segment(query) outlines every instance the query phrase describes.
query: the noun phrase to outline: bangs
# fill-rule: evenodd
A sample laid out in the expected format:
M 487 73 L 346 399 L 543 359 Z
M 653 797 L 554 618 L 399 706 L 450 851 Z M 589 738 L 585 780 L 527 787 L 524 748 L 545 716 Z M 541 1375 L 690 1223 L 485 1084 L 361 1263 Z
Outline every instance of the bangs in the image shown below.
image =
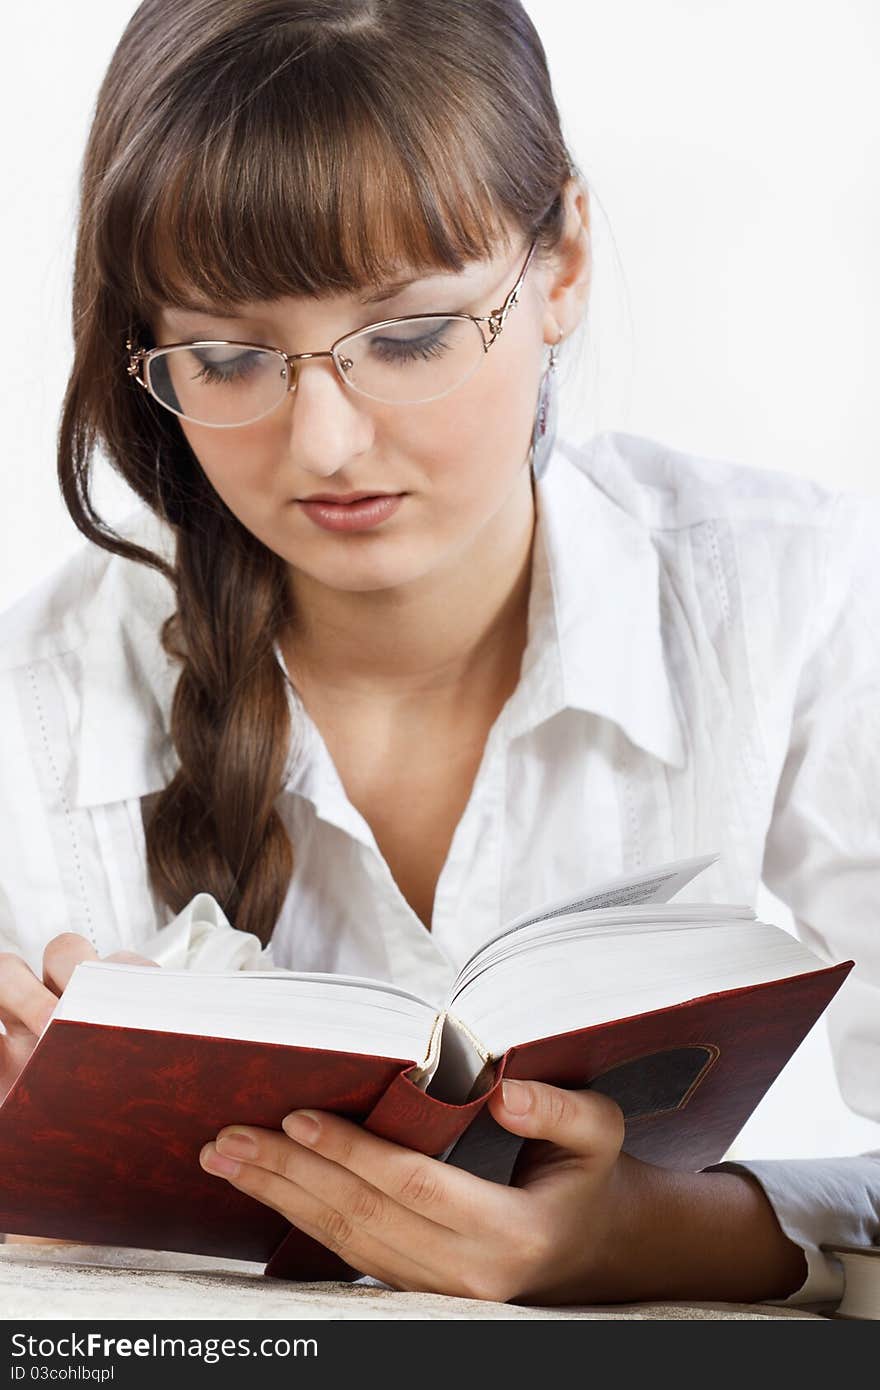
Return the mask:
M 469 117 L 464 93 L 406 89 L 404 73 L 345 65 L 338 47 L 313 48 L 266 79 L 265 55 L 236 55 L 234 71 L 215 68 L 199 89 L 199 100 L 177 101 L 173 125 L 161 132 L 157 121 L 137 154 L 130 150 L 123 184 L 108 190 L 96 246 L 102 273 L 142 318 L 163 304 L 182 307 L 196 295 L 204 302 L 233 309 L 250 301 L 375 290 L 402 276 L 463 270 L 468 262 L 490 258 L 509 245 L 497 159 Z M 121 247 L 130 247 L 127 262 L 120 257 Z

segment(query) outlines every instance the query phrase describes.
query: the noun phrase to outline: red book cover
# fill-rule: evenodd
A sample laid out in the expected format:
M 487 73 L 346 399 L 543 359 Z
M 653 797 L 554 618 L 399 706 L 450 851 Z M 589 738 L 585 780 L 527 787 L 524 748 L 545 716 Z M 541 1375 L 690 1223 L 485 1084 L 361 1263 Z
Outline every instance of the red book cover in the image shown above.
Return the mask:
M 496 1180 L 509 1181 L 519 1143 L 492 1122 L 485 1101 L 504 1076 L 603 1090 L 617 1099 L 627 1119 L 624 1149 L 644 1161 L 694 1171 L 720 1160 L 762 1097 L 839 988 L 854 963 L 849 961 L 795 977 L 713 994 L 673 1006 L 509 1048 L 497 1065 L 490 1090 L 466 1104 L 448 1104 L 420 1090 L 409 1077 L 416 1059 L 392 1059 L 276 1044 L 53 1019 L 0 1110 L 0 1162 L 5 1179 L 0 1205 L 0 1230 L 91 1243 L 171 1250 L 266 1262 L 267 1275 L 293 1278 L 351 1278 L 357 1274 L 275 1211 L 202 1170 L 197 1155 L 225 1124 L 239 1123 L 278 1129 L 285 1114 L 302 1107 L 331 1110 L 363 1123 L 373 1132 Z
M 0 1230 L 9 1233 L 48 1236 L 88 1243 L 179 1251 L 266 1262 L 291 1226 L 282 1215 L 200 1168 L 199 1151 L 226 1124 L 241 1123 L 279 1130 L 284 1116 L 297 1107 L 327 1108 L 357 1120 L 364 1120 L 396 1075 L 412 1062 L 246 1041 L 53 1019 L 0 1109 L 0 1170 L 5 1175 L 0 1203 Z M 329 1278 L 329 1253 L 316 1242 L 308 1241 L 309 1278 Z

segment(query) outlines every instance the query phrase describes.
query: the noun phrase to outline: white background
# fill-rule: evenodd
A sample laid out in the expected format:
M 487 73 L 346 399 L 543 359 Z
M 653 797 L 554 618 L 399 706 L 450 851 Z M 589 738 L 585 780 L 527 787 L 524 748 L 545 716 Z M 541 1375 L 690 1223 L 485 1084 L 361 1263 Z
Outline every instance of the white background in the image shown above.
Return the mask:
M 577 437 L 608 428 L 629 430 L 693 452 L 803 474 L 834 487 L 880 492 L 880 420 L 877 403 L 880 215 L 880 112 L 876 84 L 880 44 L 880 4 L 868 0 L 532 0 L 526 5 L 545 44 L 566 138 L 592 192 L 595 267 L 589 326 L 563 372 L 562 430 Z M 123 0 L 90 0 L 87 6 L 51 3 L 12 7 L 4 19 L 6 43 L 0 97 L 4 147 L 4 331 L 0 337 L 4 455 L 0 476 L 0 610 L 6 607 L 82 542 L 56 493 L 54 446 L 60 406 L 70 360 L 69 297 L 78 168 L 98 84 L 133 6 Z M 880 1125 L 852 1115 L 839 1099 L 821 1021 L 748 1123 L 732 1152 L 741 1156 L 810 1156 L 880 1146 Z M 97 496 L 111 520 L 123 515 L 131 501 L 113 479 L 103 478 Z M 758 913 L 791 929 L 787 909 L 764 893 Z

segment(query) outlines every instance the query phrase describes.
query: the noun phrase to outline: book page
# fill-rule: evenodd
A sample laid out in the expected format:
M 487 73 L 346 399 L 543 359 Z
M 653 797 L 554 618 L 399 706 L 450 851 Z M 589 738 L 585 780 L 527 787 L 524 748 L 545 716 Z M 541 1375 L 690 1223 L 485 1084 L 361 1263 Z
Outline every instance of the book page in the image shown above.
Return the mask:
M 307 972 L 263 971 L 200 972 L 147 968 L 125 962 L 80 961 L 42 1033 L 58 1018 L 108 1025 L 332 1050 L 421 1062 L 428 1051 L 438 1009 L 408 991 L 373 979 Z
M 720 857 L 719 851 L 707 855 L 663 863 L 637 873 L 613 877 L 578 893 L 548 902 L 538 909 L 527 911 L 506 925 L 496 934 L 486 939 L 463 966 L 459 978 L 465 974 L 474 959 L 488 947 L 510 933 L 532 924 L 556 918 L 613 907 L 653 903 L 666 903 L 687 883 Z
M 779 927 L 758 920 L 719 916 L 715 922 L 650 923 L 637 930 L 626 929 L 532 940 L 524 950 L 503 957 L 478 973 L 456 994 L 453 1007 L 456 1017 L 466 1023 L 492 1057 L 500 1057 L 508 1047 L 664 1008 L 726 990 L 739 989 L 827 969 L 829 963 Z
M 598 908 L 655 902 L 660 903 L 669 901 L 682 887 L 720 857 L 720 852 L 661 864 L 638 873 L 617 876 L 575 895 L 556 900 L 538 909 L 523 914 L 508 924 L 505 930 L 513 930 L 528 923 L 570 913 L 592 910 Z
M 482 946 L 461 970 L 452 988 L 449 1004 L 485 970 L 494 968 L 498 962 L 537 948 L 545 951 L 551 944 L 587 937 L 594 939 L 609 935 L 617 936 L 660 931 L 680 931 L 695 928 L 705 931 L 726 922 L 755 920 L 755 911 L 747 904 L 691 903 L 656 903 L 631 907 L 604 907 L 585 912 L 529 922 Z

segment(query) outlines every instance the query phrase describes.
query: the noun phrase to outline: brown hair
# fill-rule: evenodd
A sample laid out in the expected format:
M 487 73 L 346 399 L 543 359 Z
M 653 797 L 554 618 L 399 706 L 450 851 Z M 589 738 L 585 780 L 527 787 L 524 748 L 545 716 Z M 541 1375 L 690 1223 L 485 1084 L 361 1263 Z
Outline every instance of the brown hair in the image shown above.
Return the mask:
M 293 869 L 293 849 L 275 806 L 290 752 L 291 731 L 286 678 L 272 646 L 290 618 L 285 563 L 244 528 L 209 484 L 176 419 L 127 376 L 125 340 L 130 325 L 150 347 L 150 316 L 161 303 L 177 304 L 194 290 L 222 302 L 363 290 L 390 277 L 398 266 L 456 271 L 507 243 L 504 218 L 539 242 L 538 254 L 555 248 L 562 232 L 562 187 L 577 171 L 563 140 L 542 44 L 519 0 L 143 0 L 122 35 L 101 85 L 82 168 L 72 307 L 74 356 L 59 429 L 58 474 L 65 503 L 78 529 L 99 547 L 160 570 L 173 586 L 177 609 L 162 627 L 162 645 L 181 665 L 171 711 L 171 734 L 181 766 L 159 797 L 146 829 L 149 880 L 158 898 L 176 914 L 199 891 L 211 892 L 234 925 L 268 942 L 281 909 Z M 173 529 L 174 564 L 117 534 L 96 512 L 90 496 L 92 457 L 97 444 L 130 488 Z

